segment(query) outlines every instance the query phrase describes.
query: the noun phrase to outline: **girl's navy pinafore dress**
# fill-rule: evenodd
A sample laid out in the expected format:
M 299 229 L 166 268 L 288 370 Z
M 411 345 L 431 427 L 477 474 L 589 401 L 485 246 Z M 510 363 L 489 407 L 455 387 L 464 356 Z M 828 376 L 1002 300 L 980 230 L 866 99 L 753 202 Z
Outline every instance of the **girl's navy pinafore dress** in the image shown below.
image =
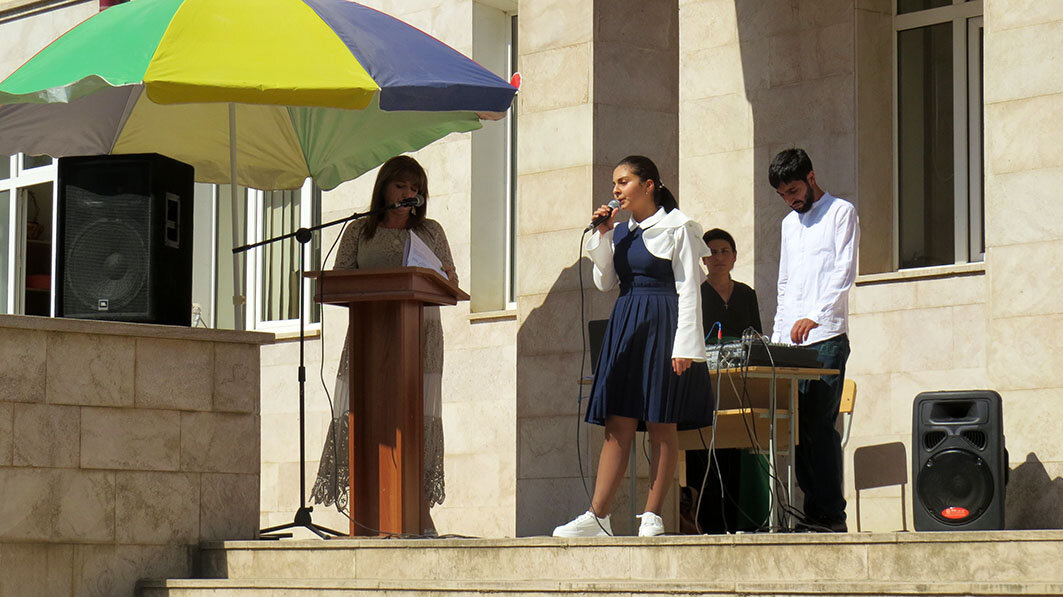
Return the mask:
M 641 226 L 630 230 L 625 222 L 614 228 L 614 265 L 621 289 L 605 331 L 586 415 L 586 422 L 603 425 L 607 416 L 616 415 L 640 420 L 639 429 L 645 429 L 645 422 L 676 423 L 679 429 L 689 429 L 711 425 L 713 406 L 711 387 L 706 362 L 695 362 L 679 377 L 672 370 L 672 353 L 678 318 L 678 297 L 671 261 L 653 256 L 643 242 Z

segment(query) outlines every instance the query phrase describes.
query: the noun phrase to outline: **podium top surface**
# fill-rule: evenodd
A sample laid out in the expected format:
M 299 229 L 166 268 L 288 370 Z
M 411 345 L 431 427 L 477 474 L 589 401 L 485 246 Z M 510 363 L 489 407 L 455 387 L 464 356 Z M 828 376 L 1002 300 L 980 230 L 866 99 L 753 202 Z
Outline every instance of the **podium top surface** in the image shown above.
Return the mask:
M 453 305 L 460 301 L 469 300 L 469 295 L 449 280 L 430 269 L 418 267 L 397 268 L 307 271 L 305 277 L 317 279 L 320 284 L 313 300 L 325 304 L 345 305 L 364 302 L 414 301 L 430 305 Z

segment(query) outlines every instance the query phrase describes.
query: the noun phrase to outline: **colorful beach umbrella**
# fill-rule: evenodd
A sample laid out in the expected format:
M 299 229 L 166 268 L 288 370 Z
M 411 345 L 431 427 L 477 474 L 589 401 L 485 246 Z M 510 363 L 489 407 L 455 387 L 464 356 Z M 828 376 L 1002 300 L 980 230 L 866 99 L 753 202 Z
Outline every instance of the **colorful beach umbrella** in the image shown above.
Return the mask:
M 326 191 L 371 169 L 392 156 L 420 148 L 448 134 L 480 128 L 480 119 L 498 117 L 509 108 L 516 88 L 434 37 L 384 13 L 346 0 L 134 0 L 94 15 L 49 45 L 0 84 L 0 155 L 20 152 L 53 156 L 148 153 L 160 153 L 193 165 L 198 181 L 228 184 L 234 177 L 242 185 L 263 189 L 298 188 L 309 176 Z
M 193 165 L 198 181 L 242 185 L 265 190 L 299 188 L 308 176 L 326 191 L 373 168 L 393 156 L 422 147 L 450 133 L 478 129 L 482 118 L 498 118 L 510 107 L 516 88 L 440 41 L 382 12 L 345 0 L 132 0 L 94 15 L 59 38 L 0 83 L 0 156 L 19 152 L 53 156 L 159 153 Z M 233 239 L 240 239 L 236 185 L 230 185 Z M 234 255 L 234 288 L 242 288 L 241 255 Z M 243 326 L 243 304 L 234 298 L 237 327 Z

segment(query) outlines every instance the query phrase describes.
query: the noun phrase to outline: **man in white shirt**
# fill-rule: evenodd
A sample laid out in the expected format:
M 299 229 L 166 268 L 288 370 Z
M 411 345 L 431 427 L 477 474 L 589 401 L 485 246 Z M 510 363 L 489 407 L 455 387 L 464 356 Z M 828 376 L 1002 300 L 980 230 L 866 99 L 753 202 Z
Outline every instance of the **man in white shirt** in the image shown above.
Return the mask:
M 817 184 L 811 161 L 804 150 L 797 148 L 779 152 L 769 166 L 769 183 L 793 210 L 783 219 L 778 284 L 778 302 L 772 341 L 806 346 L 816 349 L 824 368 L 839 369 L 842 373 L 800 383 L 799 392 L 799 438 L 794 462 L 797 481 L 804 494 L 804 520 L 798 530 L 845 532 L 847 528 L 842 480 L 843 464 L 840 437 L 835 428 L 839 407 L 846 361 L 850 351 L 848 336 L 848 295 L 856 274 L 856 250 L 859 234 L 857 215 L 853 205 L 822 190 Z

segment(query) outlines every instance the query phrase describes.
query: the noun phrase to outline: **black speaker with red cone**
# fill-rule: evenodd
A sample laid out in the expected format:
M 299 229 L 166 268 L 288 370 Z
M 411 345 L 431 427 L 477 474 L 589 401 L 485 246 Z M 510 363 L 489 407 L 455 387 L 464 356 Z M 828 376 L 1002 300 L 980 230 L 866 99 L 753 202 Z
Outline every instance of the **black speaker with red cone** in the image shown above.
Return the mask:
M 916 397 L 913 408 L 913 437 L 912 442 L 914 498 L 914 528 L 918 531 L 997 530 L 1005 528 L 1005 488 L 1009 469 L 1003 429 L 1001 398 L 996 392 L 988 390 L 923 392 Z

